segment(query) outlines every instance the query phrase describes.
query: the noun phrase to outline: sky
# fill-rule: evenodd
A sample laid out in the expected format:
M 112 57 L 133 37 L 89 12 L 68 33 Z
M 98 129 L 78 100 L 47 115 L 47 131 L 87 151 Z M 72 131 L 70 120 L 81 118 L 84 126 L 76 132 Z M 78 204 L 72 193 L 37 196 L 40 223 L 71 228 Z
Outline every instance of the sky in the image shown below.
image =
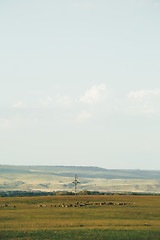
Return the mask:
M 137 169 L 160 170 L 160 62 L 160 0 L 57 0 L 0 0 L 0 147 L 0 164 L 27 165 L 51 165 L 84 166 L 96 166 L 111 169 Z

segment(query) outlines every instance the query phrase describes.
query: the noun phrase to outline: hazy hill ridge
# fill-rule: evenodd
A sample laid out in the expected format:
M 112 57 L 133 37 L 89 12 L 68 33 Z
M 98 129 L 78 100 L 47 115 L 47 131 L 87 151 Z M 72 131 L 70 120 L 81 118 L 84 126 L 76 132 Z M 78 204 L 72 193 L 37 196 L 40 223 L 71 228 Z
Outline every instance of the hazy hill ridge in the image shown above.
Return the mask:
M 160 170 L 148 170 L 130 169 L 126 170 L 120 169 L 108 169 L 96 167 L 72 166 L 22 166 L 4 165 L 0 165 L 0 190 L 40 190 L 44 191 L 67 190 L 73 190 L 73 186 L 72 182 L 76 173 L 80 181 L 79 190 L 85 189 L 85 190 L 108 191 L 137 191 L 156 192 L 160 192 Z

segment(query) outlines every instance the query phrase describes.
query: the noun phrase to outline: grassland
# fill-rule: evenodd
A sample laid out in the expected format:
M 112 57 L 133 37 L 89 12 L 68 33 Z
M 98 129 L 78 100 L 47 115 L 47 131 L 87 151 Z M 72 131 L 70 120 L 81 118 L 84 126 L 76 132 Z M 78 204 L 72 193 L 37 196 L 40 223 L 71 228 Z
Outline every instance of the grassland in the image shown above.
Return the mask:
M 116 195 L 107 195 L 105 196 L 52 196 L 42 197 L 0 198 L 0 239 L 79 239 L 88 239 L 86 240 L 94 239 L 98 240 L 109 239 L 160 239 L 160 196 L 138 196 Z M 89 205 L 81 207 L 53 207 L 53 205 L 74 203 L 77 202 L 87 203 L 113 202 L 115 205 Z M 124 203 L 125 201 L 126 205 L 118 205 L 118 203 Z M 39 205 L 43 205 L 45 207 L 39 207 Z
M 160 193 L 160 171 L 133 170 L 111 170 L 102 168 L 94 167 L 77 167 L 55 166 L 10 166 L 0 165 L 0 191 L 13 191 L 17 190 L 26 191 L 38 191 L 36 190 L 45 191 L 73 191 L 73 186 L 72 182 L 74 178 L 75 173 L 78 174 L 80 185 L 78 186 L 79 190 L 101 191 L 106 192 L 111 192 L 115 191 L 122 192 L 141 192 L 156 193 Z

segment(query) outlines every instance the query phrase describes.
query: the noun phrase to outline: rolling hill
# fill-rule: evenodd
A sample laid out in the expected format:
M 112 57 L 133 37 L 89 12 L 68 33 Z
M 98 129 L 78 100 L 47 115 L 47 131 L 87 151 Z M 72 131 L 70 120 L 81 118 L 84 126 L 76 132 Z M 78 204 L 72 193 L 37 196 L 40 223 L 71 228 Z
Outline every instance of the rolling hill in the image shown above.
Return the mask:
M 108 169 L 96 167 L 70 166 L 22 166 L 4 165 L 0 165 L 0 191 L 19 190 L 38 191 L 36 190 L 45 191 L 73 191 L 73 186 L 72 182 L 74 179 L 74 175 L 77 174 L 80 182 L 78 186 L 78 190 L 102 191 L 109 192 L 147 192 L 160 193 L 160 170 L 148 170 L 130 169 L 126 170 L 120 169 Z

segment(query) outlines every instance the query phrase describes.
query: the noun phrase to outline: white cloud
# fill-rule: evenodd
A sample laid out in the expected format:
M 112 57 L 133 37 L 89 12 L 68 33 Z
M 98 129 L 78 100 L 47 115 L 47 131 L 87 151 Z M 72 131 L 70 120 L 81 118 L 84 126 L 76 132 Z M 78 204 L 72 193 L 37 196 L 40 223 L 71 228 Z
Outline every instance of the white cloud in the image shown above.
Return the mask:
M 27 106 L 21 101 L 18 102 L 14 104 L 13 103 L 13 108 L 18 109 L 23 109 Z
M 67 105 L 71 104 L 72 100 L 71 97 L 67 96 L 60 96 L 60 95 L 56 97 L 56 103 L 60 105 Z
M 158 113 L 160 109 L 159 108 L 159 104 L 160 90 L 158 89 L 154 89 L 156 90 L 146 90 L 132 91 L 128 94 L 129 104 L 129 110 L 130 110 L 132 114 L 149 114 Z
M 79 122 L 80 122 L 90 119 L 92 116 L 92 114 L 84 110 L 79 114 L 78 113 L 77 120 Z
M 53 104 L 53 100 L 51 96 L 48 96 L 47 98 L 42 101 L 41 100 L 42 105 L 47 106 L 49 106 Z
M 156 111 L 156 109 L 152 106 L 145 104 L 144 105 L 144 109 L 143 107 L 144 112 L 149 114 L 157 112 Z
M 157 112 L 157 109 L 154 107 L 150 105 L 146 104 L 138 104 L 140 105 L 136 104 L 138 105 L 133 105 L 129 106 L 129 113 L 132 115 L 142 115 L 146 114 L 144 115 L 149 115 L 153 114 Z
M 160 90 L 158 89 L 156 90 L 146 90 L 132 91 L 128 94 L 128 98 L 131 99 L 137 99 L 137 100 L 141 99 L 145 97 L 157 96 L 160 95 Z
M 7 128 L 9 125 L 9 120 L 7 119 L 0 119 L 0 127 L 5 128 Z
M 80 97 L 79 101 L 85 103 L 90 104 L 97 103 L 102 101 L 106 98 L 108 94 L 107 93 L 106 85 L 104 84 L 100 84 L 102 85 L 93 85 L 90 89 L 86 91 L 84 95 Z

